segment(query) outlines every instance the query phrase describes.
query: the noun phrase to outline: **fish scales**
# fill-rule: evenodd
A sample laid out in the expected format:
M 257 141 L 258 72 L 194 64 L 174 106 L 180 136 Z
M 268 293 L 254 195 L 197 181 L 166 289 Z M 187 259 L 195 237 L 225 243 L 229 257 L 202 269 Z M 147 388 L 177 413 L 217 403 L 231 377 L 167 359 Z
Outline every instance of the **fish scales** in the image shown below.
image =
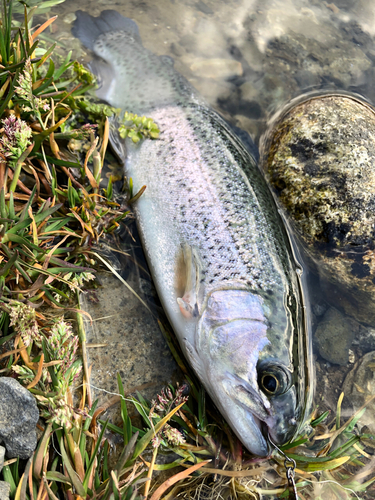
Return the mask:
M 290 244 L 273 199 L 252 155 L 224 121 L 174 68 L 169 58 L 157 56 L 143 47 L 135 22 L 106 10 L 97 19 L 79 11 L 73 31 L 100 59 L 94 60 L 92 67 L 102 85 L 97 94 L 113 106 L 152 117 L 161 131 L 159 140 L 146 140 L 136 144 L 126 141 L 126 156 L 114 122 L 111 127 L 111 141 L 124 162 L 127 176 L 132 177 L 135 192 L 145 184 L 147 189 L 134 206 L 139 231 L 155 285 L 162 303 L 187 358 L 223 415 L 248 449 L 259 456 L 268 454 L 267 433 L 279 443 L 293 436 L 304 419 L 310 403 L 311 368 L 309 364 L 310 347 L 299 280 Z

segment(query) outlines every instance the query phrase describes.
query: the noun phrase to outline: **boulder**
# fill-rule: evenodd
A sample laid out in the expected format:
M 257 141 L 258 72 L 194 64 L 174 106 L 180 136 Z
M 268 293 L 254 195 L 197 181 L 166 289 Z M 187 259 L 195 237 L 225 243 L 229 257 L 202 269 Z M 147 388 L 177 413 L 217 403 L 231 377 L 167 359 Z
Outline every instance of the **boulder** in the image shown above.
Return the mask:
M 6 377 L 0 377 L 0 440 L 6 449 L 6 457 L 11 458 L 18 457 L 22 459 L 28 459 L 35 449 L 37 443 L 36 424 L 39 418 L 39 413 L 35 399 L 30 392 L 15 379 Z M 0 499 L 4 498 L 0 495 Z

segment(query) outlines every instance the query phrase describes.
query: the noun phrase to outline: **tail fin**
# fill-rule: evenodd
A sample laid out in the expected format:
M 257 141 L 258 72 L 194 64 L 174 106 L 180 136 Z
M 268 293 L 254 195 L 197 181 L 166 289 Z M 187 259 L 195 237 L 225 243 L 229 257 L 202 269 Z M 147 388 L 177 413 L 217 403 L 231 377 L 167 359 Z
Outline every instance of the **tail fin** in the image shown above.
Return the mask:
M 114 10 L 106 10 L 102 11 L 99 17 L 94 17 L 84 11 L 78 10 L 76 13 L 76 19 L 72 29 L 72 33 L 75 37 L 79 38 L 86 47 L 92 50 L 95 42 L 99 36 L 108 32 L 119 31 L 125 31 L 132 34 L 136 38 L 140 40 L 139 30 L 137 24 L 132 20 L 123 16 Z

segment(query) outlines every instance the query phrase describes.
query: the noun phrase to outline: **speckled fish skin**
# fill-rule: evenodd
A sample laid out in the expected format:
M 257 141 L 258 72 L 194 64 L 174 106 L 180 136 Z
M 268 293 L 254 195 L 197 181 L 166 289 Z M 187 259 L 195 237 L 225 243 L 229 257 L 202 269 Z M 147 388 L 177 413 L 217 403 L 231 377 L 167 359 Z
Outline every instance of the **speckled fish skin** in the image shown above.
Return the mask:
M 187 358 L 220 411 L 249 451 L 262 457 L 269 453 L 267 436 L 278 443 L 283 443 L 293 436 L 303 422 L 311 401 L 311 355 L 300 283 L 290 245 L 276 207 L 253 157 L 218 114 L 210 109 L 194 88 L 174 69 L 170 59 L 158 56 L 143 47 L 136 23 L 111 11 L 104 11 L 98 19 L 78 10 L 73 33 L 99 57 L 92 66 L 102 84 L 97 94 L 112 106 L 152 117 L 160 128 L 160 140 L 143 140 L 136 145 L 127 140 L 125 157 L 122 141 L 113 133 L 111 138 L 115 148 L 123 157 L 127 176 L 133 177 L 134 193 L 144 184 L 148 187 L 134 207 L 144 249 L 160 299 Z

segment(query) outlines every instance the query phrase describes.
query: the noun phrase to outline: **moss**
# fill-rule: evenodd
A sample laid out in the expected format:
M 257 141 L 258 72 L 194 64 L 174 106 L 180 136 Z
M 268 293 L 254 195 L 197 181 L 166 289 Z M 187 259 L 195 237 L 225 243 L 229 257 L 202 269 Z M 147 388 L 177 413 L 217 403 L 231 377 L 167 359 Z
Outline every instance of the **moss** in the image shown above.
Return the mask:
M 317 264 L 321 277 L 355 295 L 359 291 L 367 296 L 354 306 L 353 299 L 347 301 L 346 312 L 359 320 L 375 325 L 375 316 L 371 306 L 375 292 L 375 260 L 374 256 L 375 218 L 375 112 L 371 106 L 354 98 L 336 95 L 327 95 L 301 102 L 286 112 L 268 133 L 264 151 L 268 151 L 263 160 L 263 168 L 282 206 L 288 214 L 310 257 Z
M 309 245 L 324 242 L 340 247 L 355 244 L 366 244 L 373 239 L 373 226 L 375 219 L 373 195 L 375 186 L 375 172 L 372 166 L 375 159 L 375 114 L 370 107 L 350 98 L 339 96 L 328 96 L 302 103 L 293 108 L 277 126 L 273 132 L 266 167 L 270 182 L 274 187 L 282 204 L 288 211 L 295 223 L 298 230 Z

